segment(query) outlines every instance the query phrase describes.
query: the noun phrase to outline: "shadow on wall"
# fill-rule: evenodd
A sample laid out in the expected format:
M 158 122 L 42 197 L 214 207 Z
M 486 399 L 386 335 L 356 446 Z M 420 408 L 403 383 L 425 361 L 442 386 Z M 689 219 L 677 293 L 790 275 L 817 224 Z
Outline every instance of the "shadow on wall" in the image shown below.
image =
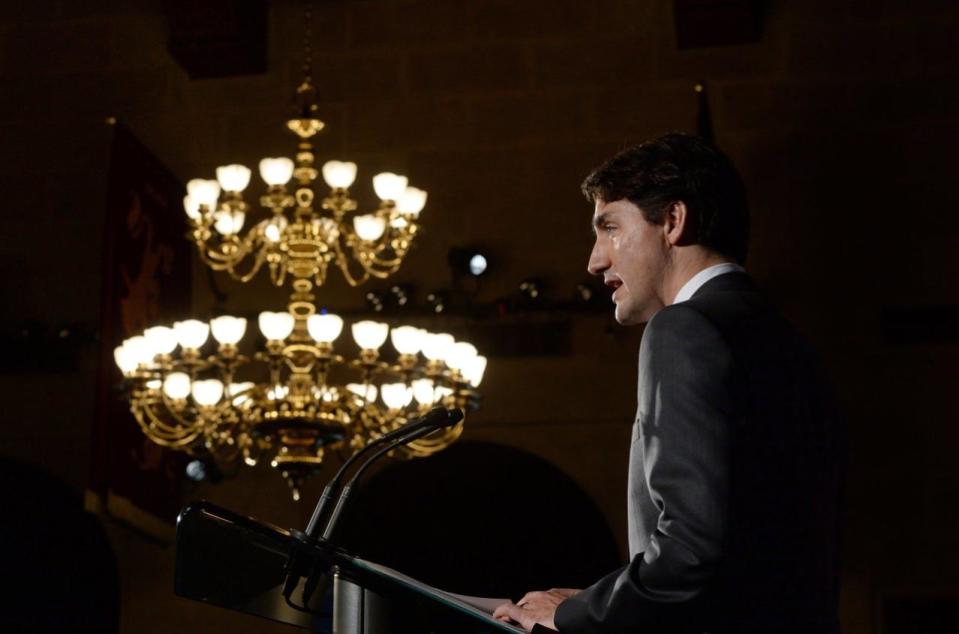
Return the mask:
M 560 587 L 584 587 L 622 564 L 612 532 L 594 502 L 571 478 L 543 459 L 520 450 L 490 443 L 462 442 L 427 458 L 392 464 L 374 474 L 358 491 L 351 512 L 345 516 L 339 535 L 348 549 L 363 557 L 397 569 L 436 587 L 464 594 L 518 598 L 528 591 Z
M 119 631 L 119 585 L 116 559 L 105 531 L 93 515 L 84 511 L 79 496 L 65 484 L 39 468 L 0 458 L 0 480 L 4 488 L 4 516 L 0 526 L 0 546 L 3 550 L 5 586 L 0 606 L 0 632 L 110 633 Z

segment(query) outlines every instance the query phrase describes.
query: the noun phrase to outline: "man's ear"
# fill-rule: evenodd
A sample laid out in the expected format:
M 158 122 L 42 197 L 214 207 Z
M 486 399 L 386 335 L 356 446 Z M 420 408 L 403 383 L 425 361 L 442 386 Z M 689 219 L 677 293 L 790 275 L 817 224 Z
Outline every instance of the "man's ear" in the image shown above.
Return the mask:
M 687 207 L 683 201 L 676 201 L 670 205 L 664 216 L 663 229 L 667 242 L 672 246 L 684 246 L 692 243 L 690 220 Z

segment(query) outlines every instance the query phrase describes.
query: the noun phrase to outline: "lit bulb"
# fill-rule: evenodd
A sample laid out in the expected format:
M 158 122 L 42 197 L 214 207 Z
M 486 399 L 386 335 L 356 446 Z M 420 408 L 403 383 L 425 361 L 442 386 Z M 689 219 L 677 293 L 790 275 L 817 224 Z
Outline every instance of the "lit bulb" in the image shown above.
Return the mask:
M 133 373 L 137 369 L 138 363 L 131 349 L 127 347 L 124 343 L 114 349 L 114 358 L 117 365 L 123 374 L 126 375 Z
M 275 312 L 265 311 L 260 313 L 258 323 L 261 331 L 268 340 L 281 341 L 285 339 L 292 333 L 295 323 L 295 319 L 292 314 L 285 312 Z
M 322 168 L 323 178 L 330 187 L 335 189 L 337 188 L 346 189 L 350 187 L 355 180 L 357 169 L 357 165 L 352 162 L 345 162 L 332 160 L 326 162 Z
M 423 378 L 412 381 L 413 396 L 418 402 L 425 405 L 431 405 L 434 401 L 434 385 L 432 380 L 426 378 Z
M 384 233 L 386 226 L 386 222 L 383 218 L 370 214 L 366 215 L 354 216 L 353 221 L 354 229 L 356 233 L 362 240 L 369 241 L 374 241 L 380 238 Z
M 245 213 L 241 211 L 231 211 L 223 209 L 214 213 L 214 228 L 220 233 L 225 236 L 229 236 L 237 233 L 242 229 L 245 219 Z
M 427 333 L 424 339 L 422 350 L 423 355 L 428 359 L 432 361 L 444 360 L 446 355 L 447 348 L 454 343 L 454 339 L 452 335 L 444 333 L 439 334 Z
M 383 384 L 380 391 L 381 398 L 388 408 L 393 409 L 401 409 L 407 406 L 411 402 L 413 395 L 412 389 L 404 383 L 393 383 L 389 384 Z
M 368 402 L 372 402 L 376 400 L 377 396 L 377 387 L 374 385 L 368 385 L 353 383 L 351 383 L 346 386 L 348 391 L 362 399 Z
M 487 364 L 487 357 L 478 355 L 469 360 L 462 372 L 467 381 L 474 387 L 478 387 L 482 380 Z
M 440 403 L 444 399 L 452 395 L 454 391 L 450 388 L 442 386 L 440 386 L 435 389 L 434 403 Z
M 341 334 L 343 323 L 343 319 L 334 314 L 323 314 L 321 315 L 311 315 L 307 321 L 307 327 L 310 334 L 317 342 L 331 343 Z
M 220 400 L 223 394 L 224 388 L 223 383 L 216 379 L 195 381 L 192 386 L 192 394 L 194 399 L 198 405 L 208 407 L 216 405 Z
M 282 385 L 278 385 L 267 391 L 267 398 L 270 400 L 282 400 L 287 396 L 289 392 L 289 387 Z
M 210 325 L 213 337 L 221 344 L 235 344 L 240 341 L 246 331 L 247 322 L 245 318 L 240 318 L 224 315 L 211 320 Z
M 380 323 L 368 320 L 363 320 L 352 325 L 352 332 L 354 339 L 359 347 L 365 350 L 378 350 L 385 341 L 388 335 L 389 327 L 387 323 Z
M 395 201 L 399 199 L 407 188 L 408 181 L 407 177 L 388 172 L 376 174 L 373 178 L 373 183 L 376 194 L 381 200 L 388 200 Z
M 447 352 L 444 358 L 444 360 L 449 367 L 455 370 L 461 371 L 465 368 L 469 361 L 478 354 L 477 349 L 471 344 L 464 342 L 456 342 L 447 348 Z
M 256 385 L 252 382 L 242 382 L 240 383 L 231 383 L 227 391 L 227 395 L 234 406 L 241 406 L 249 400 L 251 395 L 252 390 Z
M 192 179 L 187 184 L 188 195 L 195 201 L 197 205 L 203 205 L 211 209 L 215 207 L 220 191 L 220 186 L 216 180 Z
M 191 393 L 191 381 L 188 374 L 181 372 L 175 372 L 170 374 L 164 379 L 163 386 L 163 392 L 169 398 L 175 400 L 185 399 Z
M 216 171 L 217 180 L 224 191 L 233 192 L 241 192 L 248 186 L 250 179 L 251 173 L 250 169 L 242 165 L 236 164 L 218 167 Z
M 262 223 L 264 235 L 268 241 L 275 243 L 280 241 L 284 230 L 288 224 L 285 216 L 277 214 L 269 220 Z
M 154 355 L 163 354 L 170 354 L 176 347 L 178 343 L 173 329 L 165 326 L 155 326 L 144 331 L 144 335 L 148 342 L 152 350 Z
M 201 214 L 199 210 L 199 201 L 189 195 L 184 196 L 183 202 L 185 211 L 189 218 L 195 221 L 199 221 L 201 217 Z
M 392 329 L 391 334 L 391 340 L 394 347 L 400 354 L 415 355 L 419 352 L 422 347 L 425 331 L 415 327 L 409 326 L 403 326 Z
M 270 186 L 284 185 L 291 179 L 294 169 L 294 165 L 293 161 L 285 157 L 278 157 L 276 158 L 265 158 L 260 161 L 259 166 L 259 171 L 262 179 Z
M 142 365 L 148 365 L 152 364 L 155 354 L 152 347 L 144 336 L 134 336 L 125 341 L 123 345 L 129 352 L 133 361 L 135 361 L 137 366 Z
M 416 216 L 421 212 L 425 205 L 427 198 L 427 192 L 416 187 L 408 186 L 404 191 L 398 200 L 396 207 L 399 212 L 403 214 L 408 214 L 412 216 Z
M 177 340 L 183 349 L 199 349 L 206 341 L 209 334 L 209 325 L 203 322 L 191 319 L 174 323 L 173 329 Z

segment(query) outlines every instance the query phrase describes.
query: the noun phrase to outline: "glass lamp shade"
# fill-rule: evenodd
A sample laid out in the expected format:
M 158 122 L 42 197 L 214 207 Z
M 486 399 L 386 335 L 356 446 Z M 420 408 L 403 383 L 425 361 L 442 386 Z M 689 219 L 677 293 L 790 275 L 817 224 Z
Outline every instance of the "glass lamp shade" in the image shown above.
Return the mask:
M 343 326 L 343 319 L 334 314 L 324 314 L 318 315 L 314 314 L 309 317 L 307 321 L 307 327 L 310 334 L 316 342 L 332 343 L 341 333 Z
M 295 323 L 295 319 L 292 314 L 285 312 L 276 312 L 264 311 L 259 314 L 258 323 L 261 331 L 268 340 L 281 341 L 285 339 L 292 333 Z
M 191 319 L 174 323 L 173 329 L 177 340 L 183 349 L 198 349 L 205 343 L 209 335 L 209 325 L 198 320 Z
M 448 387 L 440 386 L 435 388 L 435 398 L 434 402 L 438 403 L 449 396 L 453 395 L 453 389 Z
M 250 392 L 256 385 L 252 382 L 241 382 L 239 383 L 232 383 L 230 384 L 226 393 L 227 397 L 231 399 L 232 404 L 236 406 L 241 406 L 250 399 Z
M 378 350 L 386 340 L 389 330 L 388 324 L 376 322 L 369 320 L 363 320 L 352 325 L 352 333 L 355 341 L 360 348 L 366 350 Z
M 221 344 L 235 344 L 240 341 L 245 333 L 247 322 L 246 318 L 240 318 L 224 315 L 211 320 L 210 325 L 213 337 Z
M 376 194 L 381 200 L 389 200 L 394 201 L 399 199 L 407 188 L 408 181 L 407 177 L 388 172 L 384 172 L 373 176 L 373 183 Z
M 174 330 L 171 328 L 163 326 L 150 327 L 144 331 L 144 335 L 153 351 L 153 355 L 164 354 L 169 354 L 177 347 L 178 343 Z
M 411 401 L 413 397 L 413 391 L 409 386 L 404 383 L 391 383 L 389 384 L 383 384 L 380 391 L 381 398 L 388 408 L 393 409 L 401 409 L 407 406 Z
M 403 326 L 401 327 L 393 328 L 391 332 L 391 340 L 394 347 L 400 354 L 415 355 L 419 352 L 422 347 L 426 332 L 418 328 L 410 326 Z
M 267 390 L 267 398 L 270 400 L 280 400 L 285 399 L 289 392 L 289 388 L 284 385 L 278 385 Z
M 384 233 L 386 226 L 386 222 L 383 218 L 370 214 L 353 217 L 353 223 L 355 232 L 362 240 L 369 241 L 374 241 L 380 238 Z
M 291 159 L 284 157 L 277 157 L 275 158 L 265 158 L 260 161 L 259 166 L 260 175 L 264 182 L 271 186 L 285 185 L 292 177 L 294 169 L 294 164 Z
M 123 345 L 127 350 L 136 365 L 148 365 L 152 363 L 155 355 L 152 347 L 144 336 L 135 336 L 126 340 Z
M 281 240 L 284 230 L 289 223 L 283 215 L 276 215 L 269 220 L 262 221 L 263 234 L 268 242 L 275 243 Z
M 357 165 L 352 162 L 348 162 L 332 160 L 326 162 L 322 168 L 323 177 L 326 183 L 332 188 L 339 188 L 346 189 L 350 187 L 355 180 L 357 169 Z
M 194 382 L 192 386 L 192 394 L 195 401 L 202 406 L 213 406 L 217 404 L 223 396 L 224 386 L 222 382 L 216 379 L 208 379 Z
M 390 226 L 397 229 L 404 229 L 409 226 L 409 222 L 405 217 L 399 216 L 390 221 Z
M 428 359 L 432 361 L 444 360 L 447 353 L 447 348 L 453 345 L 454 339 L 452 335 L 444 333 L 437 334 L 428 332 L 424 339 L 422 350 L 423 355 Z
M 121 372 L 125 375 L 133 373 L 137 368 L 138 362 L 130 348 L 126 347 L 125 343 L 114 348 L 114 359 Z
M 346 386 L 348 391 L 353 394 L 366 401 L 371 403 L 377 399 L 377 387 L 374 385 L 367 385 L 355 383 L 351 383 Z
M 214 213 L 214 228 L 220 233 L 225 236 L 229 236 L 237 233 L 242 229 L 245 219 L 245 213 L 241 211 L 235 211 L 221 210 Z
M 231 192 L 241 192 L 248 186 L 251 174 L 251 170 L 243 165 L 235 164 L 229 165 L 216 168 L 216 173 L 217 180 L 223 191 Z
M 188 217 L 193 220 L 196 221 L 200 220 L 201 216 L 199 209 L 199 201 L 188 194 L 183 198 L 184 209 Z
M 176 400 L 185 399 L 191 392 L 191 380 L 188 374 L 181 372 L 175 372 L 170 374 L 164 379 L 163 386 L 163 392 L 168 398 Z
M 470 360 L 478 354 L 477 349 L 473 345 L 466 342 L 456 342 L 447 348 L 447 352 L 444 358 L 444 360 L 449 367 L 462 372 Z
M 220 191 L 220 185 L 216 180 L 192 179 L 187 184 L 188 195 L 195 201 L 197 205 L 204 205 L 211 209 L 215 207 Z
M 474 387 L 478 387 L 482 380 L 487 366 L 487 359 L 485 356 L 477 355 L 470 359 L 462 370 L 462 372 L 467 381 Z
M 422 378 L 413 381 L 411 385 L 412 387 L 413 395 L 417 402 L 424 405 L 431 405 L 434 401 L 434 385 L 432 380 L 426 378 Z
M 397 210 L 401 213 L 416 216 L 421 212 L 425 205 L 427 198 L 427 192 L 416 187 L 408 186 L 397 201 Z

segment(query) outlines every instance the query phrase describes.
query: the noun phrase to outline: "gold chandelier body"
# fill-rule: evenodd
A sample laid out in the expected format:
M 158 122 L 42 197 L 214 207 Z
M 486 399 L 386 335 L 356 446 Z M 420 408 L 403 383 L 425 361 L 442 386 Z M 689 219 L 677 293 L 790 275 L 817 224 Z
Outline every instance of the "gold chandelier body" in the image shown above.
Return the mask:
M 475 406 L 486 361 L 471 344 L 454 341 L 451 335 L 405 326 L 389 329 L 388 324 L 362 320 L 351 327 L 359 352 L 348 358 L 335 345 L 344 326 L 341 317 L 317 313 L 313 291 L 324 284 L 331 262 L 352 286 L 387 277 L 399 268 L 418 231 L 417 220 L 427 193 L 409 186 L 405 177 L 388 173 L 376 175 L 372 182 L 381 202 L 375 211 L 361 215 L 348 192 L 357 172 L 354 163 L 329 161 L 321 169 L 330 191 L 316 208 L 314 189 L 318 176 L 311 139 L 325 124 L 309 115 L 287 122 L 299 139 L 295 159 L 266 158 L 259 165 L 268 190 L 258 199 L 267 216 L 240 236 L 250 208 L 241 195 L 250 181 L 250 170 L 238 164 L 217 168 L 217 180 L 191 180 L 183 203 L 191 225 L 189 235 L 205 264 L 246 283 L 266 266 L 273 285 L 292 284 L 292 293 L 286 312 L 262 312 L 257 320 L 265 341 L 251 357 L 241 353 L 238 345 L 246 332 L 246 319 L 222 315 L 207 323 L 189 320 L 147 329 L 142 335 L 131 337 L 115 350 L 115 359 L 125 377 L 132 412 L 143 433 L 155 443 L 224 465 L 267 461 L 285 477 L 297 500 L 303 479 L 318 470 L 330 451 L 345 455 L 437 406 L 464 408 Z M 433 433 L 396 451 L 406 457 L 425 456 L 445 448 L 462 433 L 462 424 Z M 380 349 L 389 335 L 397 354 L 390 362 L 381 359 Z M 287 182 L 295 181 L 291 194 Z

